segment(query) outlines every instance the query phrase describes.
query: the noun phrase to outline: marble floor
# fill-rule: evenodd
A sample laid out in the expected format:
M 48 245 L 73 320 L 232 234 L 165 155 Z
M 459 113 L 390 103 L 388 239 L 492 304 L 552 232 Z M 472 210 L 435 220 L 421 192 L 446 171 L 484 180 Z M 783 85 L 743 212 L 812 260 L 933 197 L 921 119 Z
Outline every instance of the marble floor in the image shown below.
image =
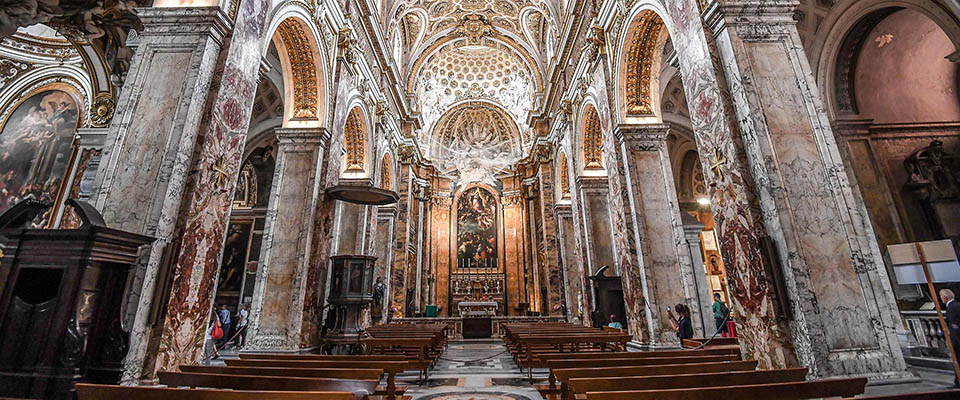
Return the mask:
M 525 374 L 521 374 L 518 367 L 512 360 L 501 341 L 497 340 L 452 341 L 436 365 L 431 371 L 425 385 L 416 386 L 416 376 L 400 378 L 411 386 L 407 393 L 415 400 L 538 400 L 543 399 L 528 382 Z

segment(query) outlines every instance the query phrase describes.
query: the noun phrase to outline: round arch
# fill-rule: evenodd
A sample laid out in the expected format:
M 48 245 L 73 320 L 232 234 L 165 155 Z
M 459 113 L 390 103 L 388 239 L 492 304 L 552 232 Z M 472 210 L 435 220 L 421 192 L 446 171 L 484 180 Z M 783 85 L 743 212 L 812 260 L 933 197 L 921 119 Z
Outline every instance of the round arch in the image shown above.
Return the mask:
M 660 109 L 660 68 L 664 46 L 669 39 L 676 36 L 674 24 L 661 4 L 651 0 L 638 1 L 630 10 L 617 44 L 618 56 L 613 76 L 617 77 L 617 85 L 614 93 L 615 115 L 621 123 L 625 121 L 655 123 L 662 120 Z
M 360 104 L 352 104 L 344 122 L 343 133 L 343 138 L 344 154 L 341 172 L 345 174 L 364 174 L 369 171 L 367 170 L 368 158 L 368 139 L 369 125 L 366 112 Z
M 830 28 L 821 30 L 817 35 L 808 53 L 816 73 L 817 82 L 827 106 L 828 114 L 832 120 L 842 113 L 856 113 L 855 99 L 851 97 L 852 86 L 843 82 L 849 82 L 849 74 L 855 69 L 856 55 L 863 39 L 873 26 L 894 12 L 904 9 L 917 11 L 929 18 L 943 31 L 953 44 L 957 52 L 953 53 L 955 57 L 960 55 L 960 21 L 948 10 L 930 0 L 843 0 L 836 8 L 844 11 L 832 14 L 821 24 Z M 849 57 L 840 58 L 842 54 L 848 53 Z
M 327 125 L 327 107 L 330 94 L 327 78 L 328 74 L 326 58 L 327 52 L 317 26 L 312 22 L 308 11 L 299 6 L 294 1 L 283 5 L 275 10 L 268 29 L 270 39 L 263 42 L 261 48 L 261 54 L 266 54 L 271 42 L 276 47 L 282 69 L 284 92 L 284 106 L 283 127 L 319 127 Z
M 601 175 L 605 173 L 605 164 L 606 160 L 603 153 L 603 130 L 598 111 L 593 101 L 586 101 L 579 114 L 577 125 L 579 132 L 577 143 L 579 158 L 581 161 L 578 170 L 582 173 L 589 173 L 592 175 Z

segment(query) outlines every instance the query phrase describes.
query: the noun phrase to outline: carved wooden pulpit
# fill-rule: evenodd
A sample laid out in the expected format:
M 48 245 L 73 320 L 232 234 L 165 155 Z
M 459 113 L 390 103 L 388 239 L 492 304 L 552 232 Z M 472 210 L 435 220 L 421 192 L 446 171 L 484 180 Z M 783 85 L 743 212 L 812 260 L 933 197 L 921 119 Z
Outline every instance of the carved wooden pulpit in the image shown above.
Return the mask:
M 71 390 L 75 382 L 118 383 L 128 343 L 128 335 L 121 327 L 121 309 L 125 296 L 128 273 L 137 260 L 139 247 L 154 242 L 153 238 L 106 227 L 101 215 L 89 204 L 72 200 L 67 200 L 67 206 L 72 207 L 82 223 L 78 229 L 32 229 L 32 222 L 49 209 L 50 203 L 28 200 L 16 205 L 0 216 L 0 356 L 0 396 L 54 399 L 72 399 Z

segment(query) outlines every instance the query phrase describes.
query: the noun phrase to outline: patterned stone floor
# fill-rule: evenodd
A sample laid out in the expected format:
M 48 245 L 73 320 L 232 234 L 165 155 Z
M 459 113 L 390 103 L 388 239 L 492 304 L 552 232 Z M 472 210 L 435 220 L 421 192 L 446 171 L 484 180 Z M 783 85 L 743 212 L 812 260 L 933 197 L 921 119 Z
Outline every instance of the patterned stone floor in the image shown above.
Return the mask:
M 450 342 L 441 359 L 431 371 L 426 385 L 416 386 L 416 376 L 404 376 L 400 379 L 410 386 L 408 393 L 415 400 L 541 400 L 542 398 L 532 386 L 528 384 L 525 374 L 521 374 L 518 367 L 512 359 L 500 340 L 485 340 L 481 341 L 464 341 Z

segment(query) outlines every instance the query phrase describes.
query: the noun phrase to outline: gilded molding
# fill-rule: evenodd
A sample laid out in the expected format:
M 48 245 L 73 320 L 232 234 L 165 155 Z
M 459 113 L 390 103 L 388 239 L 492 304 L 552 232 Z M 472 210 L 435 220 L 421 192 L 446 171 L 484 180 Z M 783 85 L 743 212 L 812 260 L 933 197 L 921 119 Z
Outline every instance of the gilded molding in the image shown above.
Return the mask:
M 650 83 L 653 75 L 660 72 L 654 70 L 654 60 L 657 56 L 659 38 L 664 27 L 662 20 L 655 12 L 648 10 L 642 12 L 637 21 L 634 35 L 631 39 L 627 57 L 626 86 L 626 111 L 628 115 L 650 115 L 654 113 L 651 95 Z
M 317 67 L 314 62 L 313 54 L 308 36 L 301 23 L 293 19 L 287 19 L 280 24 L 277 31 L 286 50 L 290 65 L 294 88 L 293 118 L 316 118 L 318 103 L 318 86 L 316 76 Z
M 344 129 L 344 144 L 346 152 L 345 158 L 346 170 L 352 172 L 359 172 L 364 170 L 364 165 L 366 141 L 366 126 L 363 114 L 359 107 L 354 107 L 349 114 Z
M 582 145 L 585 169 L 603 169 L 603 164 L 602 133 L 599 116 L 596 110 L 592 105 L 584 113 L 584 118 L 582 124 Z

